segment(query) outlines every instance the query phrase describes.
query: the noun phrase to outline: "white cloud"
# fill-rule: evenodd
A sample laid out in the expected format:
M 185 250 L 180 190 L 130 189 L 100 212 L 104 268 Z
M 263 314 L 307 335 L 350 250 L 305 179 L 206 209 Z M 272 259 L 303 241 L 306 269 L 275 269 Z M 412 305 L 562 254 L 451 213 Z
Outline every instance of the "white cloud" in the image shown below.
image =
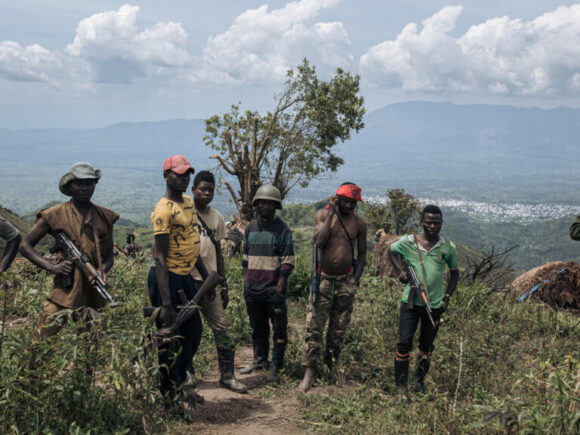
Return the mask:
M 463 8 L 459 6 L 447 6 L 424 21 L 421 30 L 415 23 L 407 24 L 395 40 L 383 42 L 371 48 L 361 57 L 360 64 L 361 72 L 365 80 L 378 86 L 397 88 L 410 92 L 428 92 L 456 94 L 473 91 L 487 93 L 542 97 L 564 96 L 580 91 L 578 75 L 580 68 L 580 4 L 569 6 L 562 6 L 531 21 L 498 17 L 470 27 L 465 34 L 455 37 L 450 35 Z
M 171 22 L 165 23 L 157 23 L 139 32 L 137 26 L 137 15 L 140 9 L 136 6 L 124 5 L 118 10 L 93 15 L 79 22 L 73 42 L 62 51 L 50 51 L 37 44 L 24 47 L 13 41 L 0 41 L 0 77 L 12 81 L 25 81 L 46 82 L 58 88 L 76 89 L 95 83 L 132 83 L 136 77 L 156 76 L 164 73 L 168 70 L 189 65 L 191 57 L 185 47 L 187 40 L 187 34 L 180 24 Z
M 248 10 L 236 18 L 231 26 L 226 32 L 209 38 L 204 49 L 199 70 L 195 71 L 192 78 L 196 80 L 220 83 L 238 83 L 250 81 L 263 82 L 278 81 L 285 76 L 287 69 L 298 64 L 303 57 L 307 57 L 323 69 L 333 70 L 339 66 L 346 67 L 353 59 L 348 53 L 351 45 L 347 32 L 341 22 L 312 22 L 315 16 L 322 10 L 337 4 L 341 0 L 300 0 L 286 4 L 283 8 L 269 11 L 268 6 L 264 5 L 256 9 Z
M 185 47 L 187 40 L 187 34 L 179 23 L 158 23 L 151 27 L 139 32 L 136 25 L 139 6 L 123 5 L 119 10 L 96 14 L 81 21 L 78 25 L 73 43 L 67 46 L 65 51 L 69 54 L 85 60 L 90 64 L 97 82 L 128 83 L 132 82 L 134 78 L 154 74 L 168 68 L 186 66 L 190 61 L 190 56 Z
M 55 87 L 61 87 L 63 80 L 70 80 L 75 74 L 79 74 L 84 66 L 58 53 L 52 52 L 36 44 L 24 47 L 17 43 L 12 41 L 0 41 L 0 77 L 10 81 L 33 82 L 49 83 Z

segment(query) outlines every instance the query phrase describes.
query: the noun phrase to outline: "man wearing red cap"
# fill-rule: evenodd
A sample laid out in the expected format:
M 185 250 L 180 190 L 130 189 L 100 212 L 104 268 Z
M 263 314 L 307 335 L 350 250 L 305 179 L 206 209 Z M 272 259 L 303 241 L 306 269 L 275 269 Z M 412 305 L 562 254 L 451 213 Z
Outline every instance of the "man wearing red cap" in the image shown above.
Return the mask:
M 307 320 L 308 324 L 304 356 L 301 364 L 307 368 L 299 389 L 305 392 L 309 390 L 314 382 L 314 369 L 320 369 L 320 356 L 323 345 L 322 340 L 324 328 L 328 320 L 328 327 L 324 362 L 328 367 L 332 377 L 340 352 L 342 342 L 350 321 L 356 290 L 366 262 L 366 223 L 353 213 L 358 201 L 362 201 L 361 188 L 352 183 L 343 183 L 338 189 L 327 207 L 317 213 L 314 235 L 314 241 L 318 248 L 319 268 L 321 278 L 318 297 Z M 357 253 L 355 258 L 355 245 Z
M 177 307 L 181 302 L 177 292 L 182 289 L 189 300 L 194 297 L 196 290 L 191 273 L 194 267 L 198 269 L 203 277 L 207 277 L 207 271 L 199 257 L 200 240 L 195 207 L 192 198 L 183 194 L 187 189 L 194 169 L 184 156 L 178 155 L 166 158 L 163 168 L 163 174 L 166 181 L 166 193 L 156 205 L 151 215 L 151 220 L 155 238 L 155 266 L 150 272 L 150 297 L 153 305 L 162 307 L 158 322 L 158 327 L 167 327 L 175 322 Z M 161 391 L 168 404 L 180 399 L 184 404 L 195 391 L 188 391 L 183 385 L 187 378 L 186 371 L 201 342 L 202 324 L 198 311 L 180 328 L 173 342 L 159 346 L 159 360 L 161 367 Z

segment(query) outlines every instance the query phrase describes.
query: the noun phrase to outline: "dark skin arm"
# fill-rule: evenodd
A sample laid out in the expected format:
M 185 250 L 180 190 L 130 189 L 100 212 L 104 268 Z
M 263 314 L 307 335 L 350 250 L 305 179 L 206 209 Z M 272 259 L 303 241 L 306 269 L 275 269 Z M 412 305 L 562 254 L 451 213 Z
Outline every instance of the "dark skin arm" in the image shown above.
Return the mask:
M 331 227 L 336 215 L 338 214 L 338 198 L 334 196 L 331 200 L 329 210 L 323 210 L 319 211 L 316 215 L 314 235 L 314 240 L 316 244 L 319 248 L 323 248 L 328 241 L 331 234 Z
M 389 248 L 388 253 L 388 257 L 392 264 L 396 274 L 397 279 L 401 282 L 405 284 L 409 282 L 409 278 L 405 270 L 405 263 L 402 257 Z
M 202 277 L 204 281 L 206 280 L 209 275 L 209 273 L 206 268 L 200 255 L 197 259 L 196 262 L 195 267 L 198 271 Z M 210 300 L 213 300 L 215 297 L 215 289 L 214 289 L 205 296 Z
M 107 252 L 111 252 L 109 256 L 103 260 L 102 265 L 102 269 L 100 272 L 100 274 L 106 282 L 107 281 L 106 274 L 113 266 L 114 264 L 114 260 L 113 249 L 114 241 L 111 237 L 109 245 L 106 250 Z
M 280 296 L 284 297 L 284 293 L 287 285 L 287 280 L 289 279 L 281 274 L 280 273 L 277 283 L 277 288 L 276 286 L 277 291 L 280 295 Z
M 367 241 L 367 232 L 366 225 L 364 221 L 360 220 L 359 229 L 357 236 L 357 263 L 354 275 L 357 285 L 358 285 L 364 269 L 366 261 Z
M 203 280 L 205 281 L 209 275 L 204 263 L 200 256 L 199 255 L 196 261 L 195 266 L 195 267 L 198 271 L 202 277 Z
M 449 276 L 446 293 L 444 298 L 443 307 L 447 311 L 449 301 L 455 290 L 458 284 L 459 278 L 459 269 L 452 269 Z
M 167 254 L 169 243 L 169 234 L 160 234 L 155 236 L 155 248 L 156 274 L 157 282 L 161 298 L 162 306 L 161 318 L 163 319 L 163 326 L 166 327 L 172 325 L 175 321 L 176 312 L 173 306 L 171 298 L 167 265 Z
M 216 251 L 217 273 L 224 278 L 222 285 L 222 289 L 220 293 L 224 309 L 226 308 L 229 302 L 228 286 L 227 281 L 225 270 L 225 264 L 221 248 L 221 244 L 220 241 L 217 242 Z
M 24 257 L 37 266 L 55 275 L 69 275 L 73 269 L 73 262 L 66 260 L 56 264 L 54 264 L 38 253 L 34 248 L 45 235 L 49 233 L 50 228 L 44 219 L 40 218 L 36 222 L 32 228 L 21 242 L 20 247 L 20 251 Z
M 18 251 L 18 248 L 22 239 L 20 235 L 18 235 L 7 243 L 4 252 L 0 261 L 0 273 L 5 272 L 10 266 L 16 255 Z

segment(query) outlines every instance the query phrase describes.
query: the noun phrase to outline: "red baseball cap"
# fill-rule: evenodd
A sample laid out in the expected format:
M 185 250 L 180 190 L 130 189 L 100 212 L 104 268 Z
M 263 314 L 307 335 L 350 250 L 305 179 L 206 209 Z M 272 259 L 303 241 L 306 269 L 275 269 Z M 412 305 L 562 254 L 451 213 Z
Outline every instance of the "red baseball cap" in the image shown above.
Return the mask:
M 176 173 L 181 175 L 187 172 L 187 171 L 191 171 L 191 174 L 195 173 L 195 169 L 191 165 L 187 158 L 182 155 L 173 155 L 175 156 L 168 157 L 165 161 L 163 167 L 163 171 L 171 170 Z

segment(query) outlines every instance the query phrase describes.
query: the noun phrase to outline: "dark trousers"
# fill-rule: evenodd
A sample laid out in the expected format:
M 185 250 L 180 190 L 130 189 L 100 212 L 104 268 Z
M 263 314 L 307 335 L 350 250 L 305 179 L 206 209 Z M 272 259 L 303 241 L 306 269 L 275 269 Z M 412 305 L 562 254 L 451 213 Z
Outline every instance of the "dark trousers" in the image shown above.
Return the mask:
M 200 345 L 203 328 L 199 310 L 186 322 L 182 325 L 176 337 L 158 346 L 161 381 L 161 391 L 164 395 L 185 381 L 187 376 L 186 369 L 192 364 L 192 360 Z M 193 277 L 189 275 L 180 275 L 168 272 L 171 297 L 173 306 L 177 307 L 181 302 L 177 294 L 177 290 L 183 290 L 188 299 L 192 299 L 196 292 Z M 156 270 L 154 266 L 150 268 L 148 277 L 149 295 L 153 306 L 161 306 L 162 304 L 156 277 Z M 162 325 L 158 322 L 157 326 L 159 330 Z
M 429 320 L 428 316 L 424 307 L 415 306 L 413 310 L 409 310 L 406 303 L 402 303 L 400 308 L 399 331 L 399 341 L 397 344 L 397 351 L 401 354 L 407 354 L 412 350 L 413 344 L 413 338 L 420 320 L 419 350 L 424 354 L 428 354 L 432 352 L 434 348 L 434 341 L 437 334 L 438 328 L 433 328 Z M 435 322 L 438 322 L 444 310 L 442 308 L 432 309 Z
M 406 388 L 409 366 L 410 355 L 413 345 L 413 338 L 420 320 L 420 327 L 419 348 L 420 352 L 417 367 L 415 371 L 415 381 L 422 383 L 430 368 L 431 354 L 434 348 L 434 341 L 437 335 L 438 327 L 433 327 L 430 322 L 426 311 L 424 307 L 415 306 L 412 310 L 409 310 L 406 303 L 402 303 L 400 308 L 399 331 L 399 341 L 397 344 L 397 353 L 395 359 L 395 379 L 397 386 Z M 437 323 L 445 310 L 440 309 L 433 309 L 433 318 Z
M 252 337 L 254 352 L 254 362 L 261 365 L 266 365 L 268 360 L 270 329 L 270 320 L 272 324 L 274 344 L 273 364 L 279 368 L 283 366 L 284 355 L 287 342 L 287 309 L 285 297 L 281 296 L 275 288 L 262 293 L 256 294 L 246 291 L 244 296 L 252 330 Z

